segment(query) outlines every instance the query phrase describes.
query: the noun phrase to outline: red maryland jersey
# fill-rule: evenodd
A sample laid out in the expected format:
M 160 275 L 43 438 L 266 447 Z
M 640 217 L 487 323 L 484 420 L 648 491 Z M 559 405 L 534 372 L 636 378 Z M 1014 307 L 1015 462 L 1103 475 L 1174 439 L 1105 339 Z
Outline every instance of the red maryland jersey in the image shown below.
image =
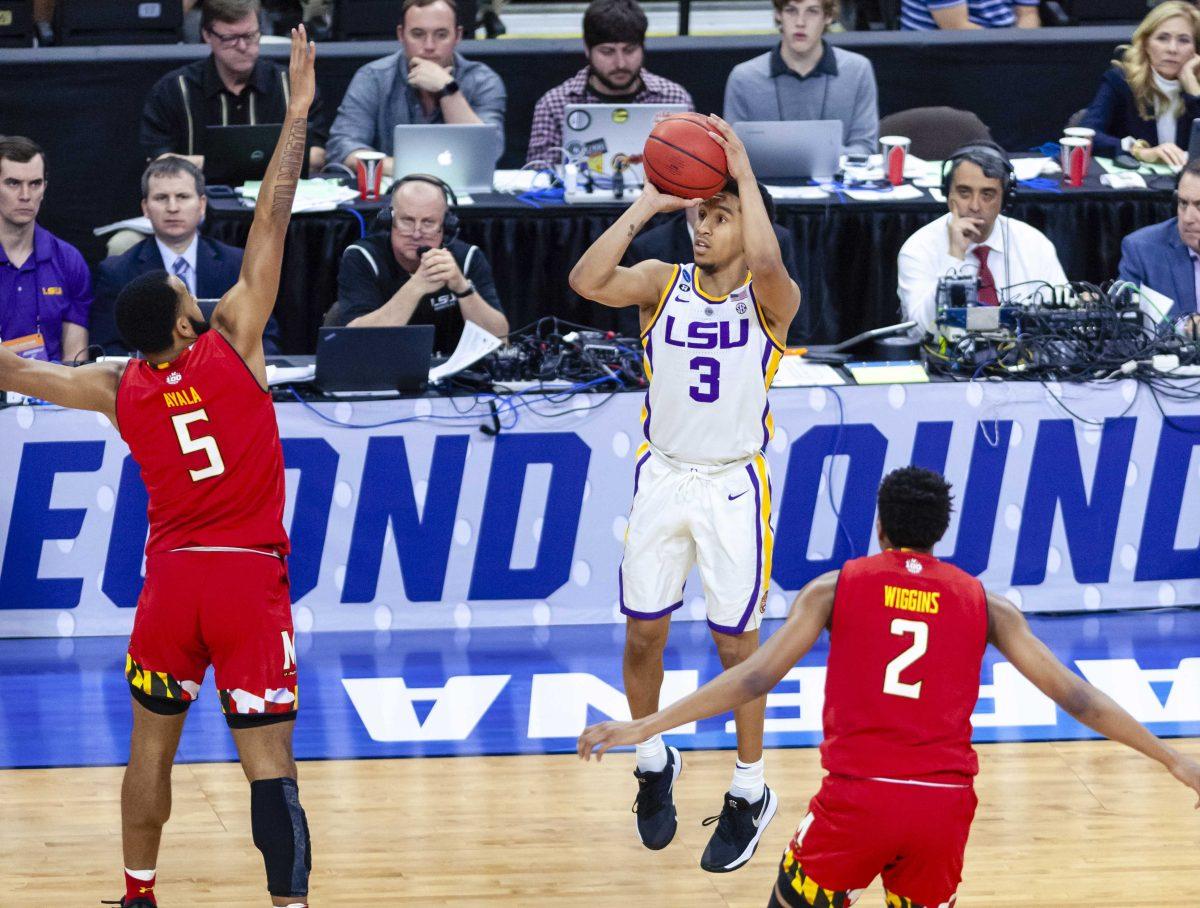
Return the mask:
M 271 395 L 263 390 L 239 354 L 217 330 L 209 330 L 172 363 L 155 365 L 143 360 L 130 360 L 118 388 L 116 412 L 119 430 L 139 466 L 148 494 L 149 536 L 147 554 L 197 546 L 251 548 L 287 554 L 289 543 L 283 524 L 285 485 L 282 450 Z
M 972 748 L 970 716 L 977 701 L 988 626 L 986 595 L 978 579 L 930 555 L 894 549 L 845 563 L 838 580 L 832 616 L 831 643 L 825 688 L 823 766 L 831 773 L 860 778 L 886 778 L 961 783 L 978 773 L 978 759 Z

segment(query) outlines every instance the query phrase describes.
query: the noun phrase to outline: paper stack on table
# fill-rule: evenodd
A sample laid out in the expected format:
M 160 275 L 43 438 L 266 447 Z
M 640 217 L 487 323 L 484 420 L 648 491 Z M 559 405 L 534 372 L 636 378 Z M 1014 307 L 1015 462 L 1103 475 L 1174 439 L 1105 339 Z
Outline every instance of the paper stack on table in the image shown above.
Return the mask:
M 358 192 L 343 185 L 338 179 L 311 179 L 299 181 L 292 208 L 293 213 L 324 211 L 333 211 L 339 204 L 358 199 Z M 263 181 L 248 181 L 239 190 L 241 196 L 245 199 L 256 202 Z
M 458 373 L 500 346 L 502 341 L 471 321 L 466 321 L 464 329 L 457 346 L 450 358 L 444 363 L 430 369 L 429 382 L 434 383 Z

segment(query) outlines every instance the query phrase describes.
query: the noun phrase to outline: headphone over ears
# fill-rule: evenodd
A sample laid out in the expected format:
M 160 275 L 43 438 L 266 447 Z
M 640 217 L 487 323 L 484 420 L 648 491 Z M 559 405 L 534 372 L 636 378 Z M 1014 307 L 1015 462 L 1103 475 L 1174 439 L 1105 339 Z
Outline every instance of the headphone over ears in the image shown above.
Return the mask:
M 392 196 L 403 183 L 424 182 L 438 187 L 445 196 L 447 208 L 442 227 L 443 236 L 441 245 L 445 246 L 457 238 L 460 226 L 460 222 L 454 210 L 458 203 L 457 196 L 448 184 L 434 175 L 417 173 L 404 176 L 394 182 L 390 192 Z M 389 198 L 389 204 L 379 212 L 373 223 L 373 232 L 391 231 L 393 217 L 393 209 Z
M 980 142 L 969 144 L 956 149 L 944 163 L 941 176 L 941 191 L 947 199 L 950 195 L 952 173 L 959 162 L 976 158 L 984 158 L 997 163 L 1004 169 L 1005 176 L 1002 180 L 1002 197 L 1001 212 L 1007 214 L 1015 201 L 1018 185 L 1015 171 L 1007 156 L 999 146 L 991 142 Z

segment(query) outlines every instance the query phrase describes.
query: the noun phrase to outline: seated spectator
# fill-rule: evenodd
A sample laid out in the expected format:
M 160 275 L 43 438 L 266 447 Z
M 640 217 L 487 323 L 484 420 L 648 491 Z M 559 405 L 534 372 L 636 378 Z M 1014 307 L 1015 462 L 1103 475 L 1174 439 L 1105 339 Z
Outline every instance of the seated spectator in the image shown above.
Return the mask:
M 1174 304 L 1169 317 L 1179 320 L 1185 318 L 1192 323 L 1197 317 L 1198 304 L 1197 288 L 1200 284 L 1200 159 L 1189 162 L 1179 176 L 1176 192 L 1177 216 L 1162 223 L 1144 227 L 1125 237 L 1121 246 L 1119 277 L 1140 286 L 1146 286 L 1170 298 Z
M 325 324 L 370 327 L 428 324 L 435 325 L 434 353 L 449 355 L 456 347 L 467 320 L 473 322 L 495 336 L 506 336 L 509 326 L 496 291 L 491 269 L 483 251 L 456 238 L 457 229 L 446 186 L 436 179 L 422 175 L 410 175 L 398 180 L 392 194 L 390 231 L 372 233 L 345 249 L 338 273 L 338 299 Z
M 568 104 L 594 103 L 653 104 L 676 103 L 686 104 L 689 110 L 695 108 L 690 94 L 681 85 L 649 72 L 643 66 L 645 53 L 646 15 L 635 0 L 593 0 L 586 9 L 583 19 L 583 37 L 588 65 L 566 81 L 551 89 L 541 97 L 535 107 L 526 164 L 536 162 L 553 167 L 562 163 L 562 131 L 565 110 Z
M 828 26 L 839 17 L 839 0 L 773 0 L 776 24 L 783 36 L 779 45 L 771 51 L 733 67 L 725 86 L 723 118 L 730 122 L 790 120 L 840 120 L 844 123 L 842 153 L 875 153 L 878 136 L 877 88 L 872 66 L 866 57 L 828 44 L 823 37 Z
M 631 242 L 623 264 L 629 266 L 648 260 L 685 264 L 694 262 L 695 223 L 698 217 L 698 208 L 692 207 L 670 216 L 662 223 L 641 233 Z M 792 232 L 775 223 L 775 204 L 768 191 L 760 184 L 760 190 L 780 248 L 784 265 L 790 276 L 801 286 L 795 256 L 795 244 Z M 631 306 L 618 310 L 618 326 L 624 336 L 637 337 L 640 333 L 639 315 L 637 307 Z
M 151 221 L 154 233 L 121 255 L 105 258 L 96 268 L 96 297 L 92 312 L 93 341 L 108 355 L 127 355 L 133 352 L 124 347 L 115 320 L 116 299 L 122 289 L 135 278 L 152 271 L 165 270 L 180 277 L 194 296 L 201 300 L 219 299 L 238 281 L 244 251 L 199 235 L 198 230 L 206 209 L 204 178 L 200 170 L 183 157 L 167 156 L 151 162 L 143 173 L 141 181 L 143 214 Z M 272 316 L 264 334 L 264 350 L 268 355 L 279 354 L 279 327 Z
M 1200 12 L 1189 3 L 1173 0 L 1154 7 L 1135 30 L 1131 44 L 1120 47 L 1120 58 L 1104 73 L 1099 90 L 1079 124 L 1094 129 L 1094 153 L 1110 158 L 1125 150 L 1140 161 L 1182 167 L 1186 162 L 1192 122 L 1200 113 L 1200 80 L 1196 77 L 1200 61 L 1196 49 L 1200 39 Z
M 329 158 L 353 167 L 361 150 L 385 153 L 383 173 L 392 174 L 394 126 L 405 124 L 492 124 L 498 129 L 496 158 L 502 153 L 506 94 L 501 78 L 488 66 L 465 59 L 456 49 L 462 38 L 454 0 L 404 0 L 397 34 L 402 46 L 398 52 L 361 67 L 353 78 L 339 108 L 330 133 Z
M 205 126 L 214 125 L 283 124 L 287 110 L 289 89 L 287 66 L 260 58 L 260 0 L 204 0 L 201 15 L 201 35 L 212 51 L 208 57 L 166 73 L 152 88 L 144 104 L 139 139 L 148 161 L 166 154 L 185 156 L 196 166 L 203 168 Z M 318 170 L 324 165 L 326 132 L 319 90 L 310 109 L 309 135 L 311 139 L 310 169 Z
M 991 28 L 1040 28 L 1039 0 L 901 0 L 900 9 L 901 30 L 957 30 Z
M 949 172 L 948 213 L 916 231 L 903 245 L 899 254 L 899 293 L 904 320 L 917 320 L 920 333 L 933 333 L 936 315 L 936 289 L 940 278 L 959 275 L 977 275 L 980 283 L 977 299 L 982 306 L 1038 298 L 1039 285 L 1060 286 L 1068 281 L 1052 244 L 1041 232 L 1026 223 L 1001 215 L 1012 174 L 1007 158 L 999 148 L 985 143 L 961 148 L 948 161 Z
M 87 266 L 80 252 L 36 223 L 47 183 L 47 166 L 43 150 L 27 137 L 0 137 L 0 340 L 27 357 L 74 363 L 87 355 L 89 312 L 92 305 L 92 288 Z

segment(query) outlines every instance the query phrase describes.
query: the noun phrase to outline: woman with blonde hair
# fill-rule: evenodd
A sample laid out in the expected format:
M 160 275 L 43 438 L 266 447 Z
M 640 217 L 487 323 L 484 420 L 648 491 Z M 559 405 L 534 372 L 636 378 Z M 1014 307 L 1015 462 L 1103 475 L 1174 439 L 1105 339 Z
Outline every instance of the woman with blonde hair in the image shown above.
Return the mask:
M 1120 56 L 1104 74 L 1100 87 L 1079 125 L 1095 129 L 1094 153 L 1111 158 L 1124 150 L 1143 163 L 1162 163 L 1181 168 L 1186 162 L 1192 121 L 1200 115 L 1200 80 L 1197 75 L 1200 59 L 1196 52 L 1200 41 L 1200 11 L 1190 3 L 1170 0 L 1151 9 L 1134 32 L 1131 44 L 1119 47 Z

